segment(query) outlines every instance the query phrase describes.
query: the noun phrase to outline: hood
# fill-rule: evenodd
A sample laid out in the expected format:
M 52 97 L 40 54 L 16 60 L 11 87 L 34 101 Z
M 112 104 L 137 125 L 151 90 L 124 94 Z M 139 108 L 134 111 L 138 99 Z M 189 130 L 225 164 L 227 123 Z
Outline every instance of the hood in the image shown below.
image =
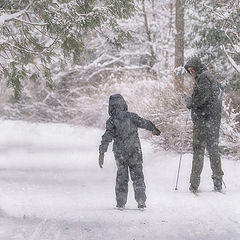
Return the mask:
M 127 111 L 128 109 L 127 103 L 126 102 L 122 96 L 123 95 L 118 94 L 114 94 L 116 95 L 111 95 L 109 99 L 109 105 L 108 112 L 110 116 L 116 115 L 118 113 L 123 111 Z
M 197 74 L 201 74 L 202 72 L 207 70 L 206 66 L 201 62 L 200 58 L 199 58 L 195 56 L 191 58 L 190 58 L 185 65 L 184 67 L 188 72 L 188 68 L 190 67 L 194 67 L 193 68 L 196 72 Z

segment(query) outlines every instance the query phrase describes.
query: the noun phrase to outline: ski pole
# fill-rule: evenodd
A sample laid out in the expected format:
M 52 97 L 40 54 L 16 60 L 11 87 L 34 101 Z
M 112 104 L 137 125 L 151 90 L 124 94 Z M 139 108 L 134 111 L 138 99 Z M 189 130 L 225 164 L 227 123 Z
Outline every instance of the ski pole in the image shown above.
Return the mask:
M 222 180 L 223 183 L 225 188 L 227 188 L 224 180 Z
M 184 131 L 181 135 L 181 151 L 179 163 L 178 168 L 177 177 L 175 190 L 178 190 L 177 186 L 178 188 L 178 185 L 179 177 L 181 165 L 183 152 L 183 142 L 184 138 L 182 137 L 185 137 L 187 126 L 188 119 L 189 117 L 189 113 L 186 118 L 185 127 L 184 126 Z

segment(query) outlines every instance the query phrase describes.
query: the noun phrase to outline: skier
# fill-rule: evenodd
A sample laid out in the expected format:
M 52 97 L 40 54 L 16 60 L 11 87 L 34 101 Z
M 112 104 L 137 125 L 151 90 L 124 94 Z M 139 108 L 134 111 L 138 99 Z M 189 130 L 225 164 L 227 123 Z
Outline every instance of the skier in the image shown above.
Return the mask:
M 195 193 L 200 185 L 200 177 L 203 167 L 205 147 L 209 154 L 210 161 L 212 172 L 212 177 L 215 191 L 221 191 L 222 187 L 222 179 L 224 174 L 222 170 L 219 149 L 218 145 L 219 141 L 219 132 L 221 120 L 222 102 L 222 98 L 223 88 L 220 83 L 217 82 L 198 57 L 193 57 L 185 64 L 185 68 L 195 80 L 195 82 L 192 97 L 185 97 L 187 108 L 191 109 L 191 113 L 193 124 L 193 155 L 192 168 L 190 180 L 190 186 L 189 190 Z
M 102 169 L 104 160 L 104 154 L 107 150 L 109 143 L 114 139 L 113 150 L 116 162 L 117 168 L 116 186 L 115 187 L 117 207 L 119 210 L 123 210 L 127 201 L 129 173 L 133 182 L 133 186 L 136 200 L 138 204 L 138 208 L 142 211 L 146 207 L 145 200 L 146 202 L 145 186 L 142 162 L 143 162 L 141 146 L 138 134 L 138 128 L 143 128 L 149 130 L 155 135 L 160 135 L 160 132 L 152 122 L 139 117 L 136 113 L 128 112 L 128 107 L 123 97 L 119 94 L 117 94 L 110 96 L 109 103 L 108 112 L 110 116 L 106 123 L 106 130 L 102 137 L 101 145 L 99 147 L 99 165 Z

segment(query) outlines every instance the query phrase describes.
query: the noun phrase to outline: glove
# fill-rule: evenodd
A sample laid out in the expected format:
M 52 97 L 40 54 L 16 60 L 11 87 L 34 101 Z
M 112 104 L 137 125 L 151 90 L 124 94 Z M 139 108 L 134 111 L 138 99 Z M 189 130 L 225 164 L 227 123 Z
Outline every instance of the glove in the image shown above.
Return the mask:
M 159 136 L 161 132 L 159 129 L 155 128 L 152 132 L 153 135 Z
M 104 158 L 104 153 L 100 153 L 99 156 L 99 164 L 100 168 L 103 168 Z
M 187 108 L 190 109 L 192 108 L 192 97 L 188 96 L 185 94 L 184 93 L 183 98 L 184 100 Z

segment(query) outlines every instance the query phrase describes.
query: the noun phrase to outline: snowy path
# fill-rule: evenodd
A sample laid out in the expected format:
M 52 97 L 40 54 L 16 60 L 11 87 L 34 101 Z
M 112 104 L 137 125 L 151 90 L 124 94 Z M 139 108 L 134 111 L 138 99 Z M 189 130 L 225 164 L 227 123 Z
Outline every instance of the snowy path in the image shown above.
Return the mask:
M 147 187 L 147 210 L 143 212 L 136 210 L 131 184 L 127 210 L 121 212 L 114 209 L 115 203 L 114 189 L 116 169 L 112 153 L 110 150 L 105 157 L 105 164 L 103 169 L 99 168 L 97 163 L 99 142 L 103 131 L 97 129 L 72 127 L 62 124 L 33 124 L 21 122 L 5 121 L 0 121 L 0 240 L 78 240 L 109 240 L 138 240 L 142 239 L 153 240 L 158 239 L 165 240 L 240 240 L 240 163 L 223 159 L 223 166 L 225 173 L 225 181 L 227 185 L 226 195 L 213 192 L 209 162 L 206 158 L 199 198 L 188 192 L 188 182 L 191 165 L 191 155 L 184 155 L 178 191 L 174 191 L 179 155 L 167 152 L 154 152 L 149 143 L 142 141 L 144 156 L 144 170 Z

